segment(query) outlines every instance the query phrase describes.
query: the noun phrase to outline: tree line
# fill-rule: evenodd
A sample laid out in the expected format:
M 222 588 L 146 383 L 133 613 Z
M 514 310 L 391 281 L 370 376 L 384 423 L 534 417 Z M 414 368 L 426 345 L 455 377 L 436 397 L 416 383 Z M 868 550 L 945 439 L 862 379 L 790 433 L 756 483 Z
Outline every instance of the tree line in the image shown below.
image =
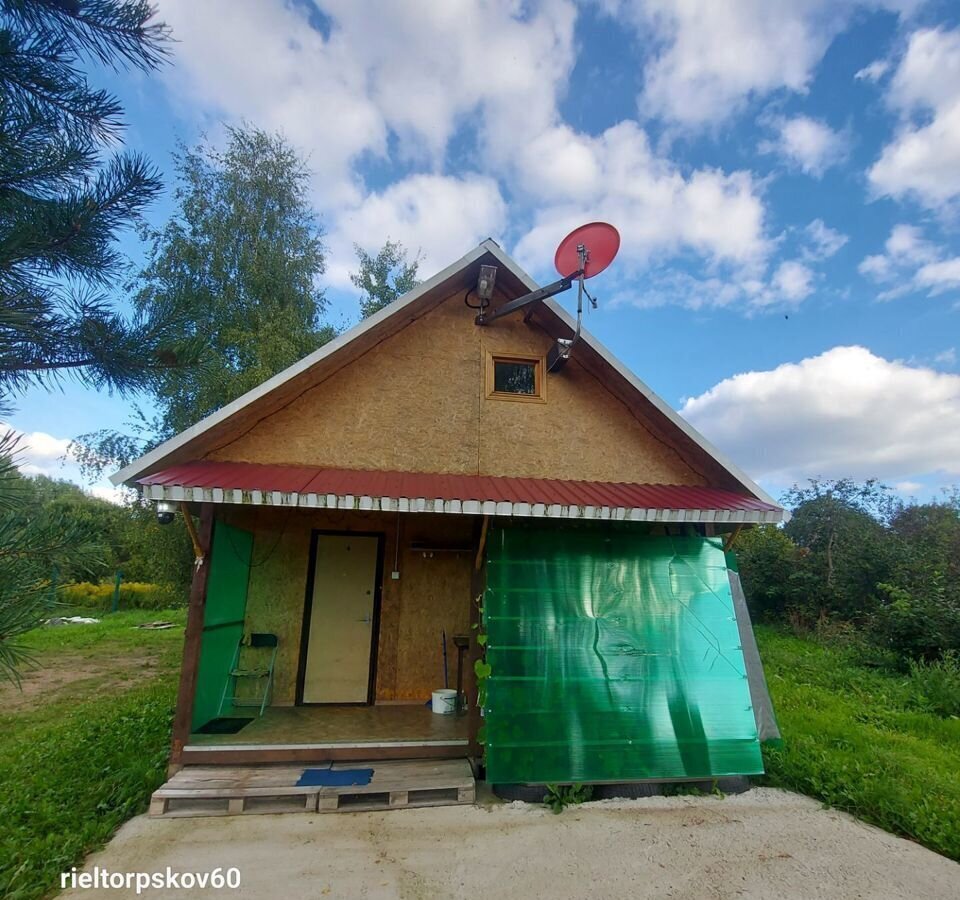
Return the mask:
M 755 620 L 781 623 L 801 632 L 814 632 L 858 645 L 878 662 L 906 669 L 911 661 L 931 661 L 960 652 L 960 489 L 947 490 L 940 499 L 926 502 L 905 501 L 874 479 L 865 482 L 843 479 L 832 481 L 815 480 L 787 491 L 782 500 L 793 516 L 785 526 L 763 526 L 741 532 L 735 544 L 746 596 Z

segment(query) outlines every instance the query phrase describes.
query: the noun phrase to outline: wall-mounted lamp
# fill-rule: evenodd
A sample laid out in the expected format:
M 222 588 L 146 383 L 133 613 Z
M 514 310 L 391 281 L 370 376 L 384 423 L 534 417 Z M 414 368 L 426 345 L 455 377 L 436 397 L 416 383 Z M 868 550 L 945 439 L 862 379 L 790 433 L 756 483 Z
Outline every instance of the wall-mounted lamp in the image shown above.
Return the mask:
M 478 298 L 482 301 L 489 301 L 493 295 L 494 286 L 497 274 L 497 267 L 489 265 L 481 265 L 476 292 Z

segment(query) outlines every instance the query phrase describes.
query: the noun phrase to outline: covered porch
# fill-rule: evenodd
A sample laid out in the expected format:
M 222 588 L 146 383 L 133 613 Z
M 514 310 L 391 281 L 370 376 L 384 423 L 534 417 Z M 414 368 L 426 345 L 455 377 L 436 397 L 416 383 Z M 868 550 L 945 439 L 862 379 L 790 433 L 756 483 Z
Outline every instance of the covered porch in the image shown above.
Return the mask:
M 180 765 L 460 757 L 472 755 L 476 724 L 472 626 L 480 613 L 473 599 L 480 520 L 474 518 L 382 513 L 362 510 L 253 508 L 239 503 L 214 507 L 209 572 L 199 638 L 192 634 L 197 660 L 189 728 L 180 751 Z M 458 688 L 461 692 L 460 712 L 441 716 L 428 706 L 433 690 Z M 230 674 L 238 668 L 270 672 L 264 678 L 236 679 Z M 275 647 L 251 648 L 252 637 L 266 635 Z M 268 690 L 263 711 L 258 700 Z
M 477 641 L 485 579 L 487 525 L 512 518 L 539 519 L 557 533 L 626 527 L 635 536 L 716 534 L 777 515 L 765 502 L 713 488 L 331 470 L 249 464 L 196 462 L 142 478 L 145 497 L 190 505 L 202 516 L 197 545 L 205 553 L 194 580 L 171 765 L 280 763 L 479 756 L 480 715 L 473 665 L 483 652 Z M 268 636 L 275 647 L 265 708 L 234 691 L 229 675 L 253 635 Z M 426 705 L 435 689 L 461 688 L 462 712 L 444 717 Z M 217 728 L 222 719 L 240 719 L 238 728 Z

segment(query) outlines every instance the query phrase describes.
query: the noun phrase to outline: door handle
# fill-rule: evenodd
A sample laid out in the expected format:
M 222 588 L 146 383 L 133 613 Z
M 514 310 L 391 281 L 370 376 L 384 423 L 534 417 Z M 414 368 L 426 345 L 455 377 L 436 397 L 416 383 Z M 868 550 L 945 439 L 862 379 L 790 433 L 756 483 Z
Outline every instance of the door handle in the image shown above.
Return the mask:
M 371 617 L 368 615 L 356 621 L 361 622 L 362 622 L 366 624 L 371 624 Z

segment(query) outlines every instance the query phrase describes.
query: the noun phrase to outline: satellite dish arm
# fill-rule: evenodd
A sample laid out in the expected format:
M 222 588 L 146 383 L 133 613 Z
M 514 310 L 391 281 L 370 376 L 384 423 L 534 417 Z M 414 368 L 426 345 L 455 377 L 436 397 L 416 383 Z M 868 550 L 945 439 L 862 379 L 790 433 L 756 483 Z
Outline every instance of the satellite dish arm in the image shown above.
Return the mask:
M 505 304 L 490 314 L 485 314 L 482 309 L 475 319 L 477 325 L 484 325 L 524 307 L 563 292 L 571 288 L 574 281 L 580 278 L 583 273 L 583 268 L 548 285 L 524 295 Z

